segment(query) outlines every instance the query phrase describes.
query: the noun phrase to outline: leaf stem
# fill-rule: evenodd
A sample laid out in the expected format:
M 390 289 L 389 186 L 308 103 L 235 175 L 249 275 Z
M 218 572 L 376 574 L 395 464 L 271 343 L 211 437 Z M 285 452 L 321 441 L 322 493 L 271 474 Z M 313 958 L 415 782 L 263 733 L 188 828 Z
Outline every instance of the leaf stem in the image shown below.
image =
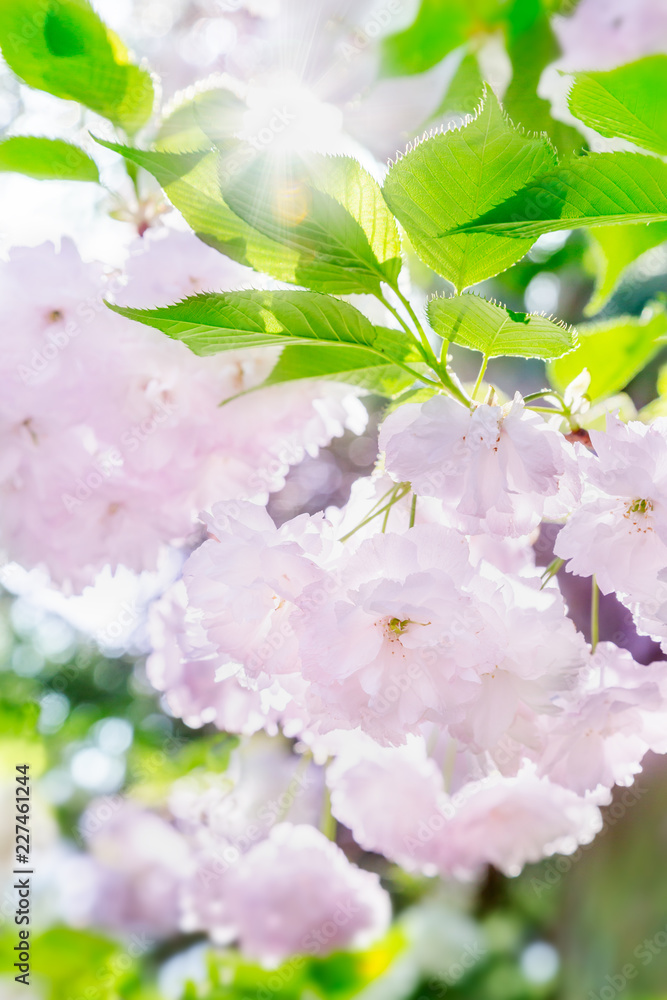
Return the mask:
M 388 300 L 381 291 L 375 294 L 378 299 L 391 313 L 403 328 L 410 336 L 412 339 L 416 340 L 415 333 L 409 326 L 397 310 Z
M 483 359 L 472 393 L 472 399 L 475 400 L 482 383 L 487 367 L 489 359 L 487 355 L 483 355 Z
M 381 532 L 384 534 L 386 531 L 391 510 L 391 505 L 388 505 L 383 519 L 382 527 Z
M 540 589 L 542 590 L 559 571 L 565 563 L 565 559 L 555 557 L 549 565 L 545 569 L 541 575 L 542 583 Z
M 439 375 L 445 388 L 461 402 L 468 407 L 471 401 L 459 387 L 453 381 L 445 363 L 440 363 L 436 357 L 427 335 L 416 313 L 408 299 L 403 295 L 398 286 L 394 286 L 393 290 L 410 316 L 419 334 L 424 350 L 428 356 L 429 362 L 435 372 Z
M 328 786 L 325 783 L 323 791 L 322 811 L 320 822 L 320 831 L 330 840 L 335 842 L 337 825 L 336 821 L 331 810 L 331 798 Z
M 395 365 L 411 375 L 414 380 L 419 381 L 440 388 L 440 383 L 423 374 L 416 371 L 396 358 L 385 354 L 382 352 L 371 347 L 367 348 L 384 359 L 388 365 Z M 408 327 L 403 324 L 413 340 L 415 339 L 413 333 Z M 415 346 L 420 347 L 417 341 Z
M 393 495 L 388 503 L 376 510 L 365 518 L 354 528 L 343 536 L 340 541 L 344 543 L 354 534 L 363 527 L 378 516 L 386 511 L 390 510 L 392 506 L 404 497 L 410 492 L 411 486 L 409 483 L 401 483 L 396 486 L 393 491 Z
M 394 306 L 389 302 L 382 292 L 375 293 L 377 298 L 386 307 L 415 342 L 421 353 L 426 363 L 439 378 L 441 383 L 436 383 L 424 376 L 418 376 L 419 380 L 432 384 L 439 384 L 467 407 L 471 402 L 453 381 L 445 365 L 441 364 L 437 359 L 426 334 L 417 316 L 409 302 L 396 286 L 392 288 L 403 304 L 414 323 L 418 333 L 418 338 Z M 404 365 L 400 365 L 407 371 L 410 370 Z
M 591 635 L 591 642 L 592 652 L 595 652 L 599 639 L 599 590 L 595 575 L 593 575 L 592 580 L 591 605 L 591 623 L 590 627 Z
M 555 398 L 564 406 L 564 401 L 561 395 L 553 390 L 545 389 L 531 393 L 523 397 L 524 403 L 537 399 L 551 396 Z
M 408 299 L 402 293 L 397 284 L 392 288 L 403 305 L 415 326 L 425 350 L 437 365 L 437 360 L 434 353 L 425 331 L 417 315 Z
M 554 415 L 558 415 L 568 419 L 568 414 L 561 409 L 558 409 L 554 407 L 540 407 L 530 406 L 526 408 L 529 409 L 533 412 L 549 414 L 553 416 Z

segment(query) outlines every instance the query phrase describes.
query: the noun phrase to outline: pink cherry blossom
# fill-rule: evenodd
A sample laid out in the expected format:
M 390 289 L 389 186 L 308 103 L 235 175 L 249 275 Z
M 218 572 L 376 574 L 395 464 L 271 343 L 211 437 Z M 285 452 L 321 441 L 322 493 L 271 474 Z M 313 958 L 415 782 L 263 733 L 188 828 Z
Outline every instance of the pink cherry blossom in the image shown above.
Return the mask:
M 442 774 L 434 759 L 427 756 L 425 744 L 421 738 L 411 737 L 403 748 L 382 748 L 369 741 L 360 747 L 349 734 L 347 745 L 327 769 L 327 783 L 331 790 L 331 807 L 334 816 L 352 831 L 355 841 L 365 850 L 380 853 L 408 870 L 418 870 L 431 875 L 437 873 L 438 843 L 432 833 L 444 830 L 448 814 Z M 423 829 L 429 832 L 425 835 L 419 836 Z
M 0 369 L 4 389 L 0 403 L 0 489 L 3 507 L 3 542 L 10 558 L 29 568 L 45 563 L 54 581 L 82 588 L 103 568 L 123 565 L 135 571 L 154 568 L 163 545 L 187 543 L 194 530 L 198 511 L 222 498 L 266 496 L 281 486 L 290 467 L 318 450 L 346 428 L 363 429 L 365 408 L 346 386 L 311 382 L 277 386 L 219 405 L 262 383 L 276 359 L 277 352 L 252 350 L 199 359 L 181 343 L 111 312 L 102 301 L 114 293 L 132 301 L 138 281 L 137 298 L 183 289 L 184 262 L 190 258 L 193 288 L 229 280 L 235 269 L 191 235 L 173 233 L 151 243 L 143 255 L 130 259 L 131 282 L 119 292 L 119 276 L 104 275 L 101 265 L 82 263 L 72 242 L 64 241 L 59 253 L 50 245 L 12 252 L 9 262 L 0 267 L 1 315 L 6 347 Z M 155 250 L 159 282 L 149 259 Z
M 276 965 L 293 955 L 310 954 L 322 956 L 339 949 L 365 946 L 386 930 L 390 916 L 389 897 L 380 886 L 378 876 L 353 866 L 338 847 L 312 826 L 283 823 L 273 828 L 268 838 L 251 848 L 221 880 L 224 914 L 220 913 L 221 925 L 207 927 L 214 940 L 237 940 L 244 955 L 270 966 Z
M 528 769 L 513 777 L 494 775 L 466 785 L 453 796 L 450 803 L 454 814 L 441 841 L 440 872 L 459 878 L 470 878 L 488 863 L 493 865 L 509 876 L 516 876 L 525 864 L 535 862 L 554 853 L 571 854 L 578 845 L 589 843 L 603 826 L 598 805 L 544 778 L 539 778 Z
M 552 853 L 571 853 L 578 844 L 590 842 L 602 823 L 597 803 L 536 775 L 530 764 L 525 763 L 514 776 L 505 776 L 466 753 L 450 754 L 457 744 L 449 739 L 431 755 L 427 754 L 425 739 L 416 737 L 399 749 L 357 745 L 342 753 L 328 769 L 327 780 L 331 788 L 332 809 L 337 818 L 351 829 L 358 843 L 366 849 L 380 852 L 406 869 L 467 879 L 478 875 L 487 864 L 493 864 L 507 874 L 517 875 L 525 863 L 534 862 Z M 446 794 L 443 771 L 451 775 L 452 791 Z
M 282 821 L 318 825 L 322 813 L 324 788 L 324 771 L 307 757 L 292 753 L 289 743 L 280 736 L 270 737 L 261 735 L 242 742 L 231 754 L 228 765 L 224 772 L 195 772 L 178 779 L 171 787 L 168 803 L 178 829 L 189 837 L 190 843 L 199 850 L 212 848 L 219 839 L 233 846 L 240 856 L 268 835 L 273 826 Z
M 540 417 L 525 408 L 518 393 L 513 402 L 502 407 L 482 404 L 471 410 L 442 394 L 422 404 L 407 404 L 395 411 L 385 420 L 380 433 L 380 447 L 385 453 L 385 466 L 396 481 L 409 481 L 418 495 L 439 497 L 455 514 L 458 527 L 471 534 L 484 533 L 515 537 L 529 533 L 539 524 L 548 498 L 557 497 L 561 480 L 571 471 L 574 462 L 563 436 Z
M 634 61 L 646 55 L 664 52 L 667 47 L 667 11 L 661 0 L 636 0 L 629 6 L 622 0 L 582 0 L 568 17 L 559 16 L 554 18 L 553 25 L 563 51 L 559 66 L 568 71 L 591 70 L 605 70 Z
M 580 457 L 586 485 L 581 504 L 576 508 L 559 534 L 555 546 L 556 555 L 567 560 L 567 570 L 579 576 L 595 576 L 602 593 L 618 592 L 630 601 L 653 598 L 660 571 L 667 566 L 667 420 L 662 418 L 649 425 L 633 422 L 626 425 L 616 418 L 608 416 L 606 432 L 591 431 L 591 437 L 596 454 Z
M 293 673 L 299 668 L 299 650 L 291 619 L 295 608 L 294 600 L 307 585 L 319 579 L 321 574 L 310 552 L 304 549 L 314 547 L 318 556 L 325 543 L 317 528 L 317 519 L 302 516 L 278 529 L 264 507 L 248 502 L 231 502 L 214 504 L 211 514 L 204 515 L 211 537 L 192 554 L 183 570 L 190 605 L 200 616 L 201 626 L 218 651 L 242 664 L 249 676 L 256 678 L 262 673 Z
M 188 726 L 196 728 L 212 722 L 221 730 L 233 733 L 251 734 L 263 728 L 273 732 L 277 731 L 277 721 L 290 696 L 276 684 L 257 690 L 241 683 L 238 665 L 221 656 L 207 640 L 200 623 L 195 620 L 186 621 L 186 594 L 184 584 L 180 580 L 151 608 L 149 625 L 153 650 L 147 661 L 146 667 L 149 680 L 158 690 L 163 691 L 170 711 L 185 721 Z
M 324 729 L 361 727 L 380 741 L 399 744 L 431 712 L 441 719 L 444 712 L 467 697 L 477 681 L 477 667 L 492 664 L 495 652 L 494 643 L 479 641 L 484 622 L 473 598 L 462 587 L 474 577 L 465 538 L 451 529 L 422 524 L 401 535 L 390 533 L 374 535 L 337 563 L 334 571 L 303 590 L 297 601 L 301 613 L 295 620 L 303 675 L 309 682 L 309 709 Z
M 628 652 L 610 643 L 600 643 L 581 679 L 580 685 L 565 702 L 563 712 L 541 718 L 543 749 L 538 760 L 538 772 L 551 780 L 580 794 L 596 790 L 599 786 L 628 785 L 641 770 L 641 761 L 650 748 L 657 748 L 665 742 L 658 734 L 664 731 L 666 702 L 655 679 L 655 671 L 635 663 Z
M 526 709 L 550 712 L 553 694 L 570 685 L 586 658 L 586 645 L 569 618 L 557 587 L 542 589 L 535 574 L 523 579 L 498 572 L 490 563 L 471 564 L 466 538 L 451 528 L 423 523 L 400 534 L 375 534 L 336 560 L 324 578 L 310 585 L 295 600 L 300 614 L 291 616 L 303 675 L 310 684 L 306 692 L 308 710 L 321 729 L 360 727 L 383 744 L 400 744 L 425 721 L 438 721 L 477 752 L 490 749 L 518 723 Z M 330 594 L 328 601 L 316 599 L 321 593 Z
M 82 876 L 90 880 L 87 909 L 83 922 L 125 931 L 143 931 L 161 937 L 175 933 L 179 925 L 181 882 L 188 874 L 190 863 L 190 850 L 185 840 L 172 825 L 155 813 L 126 800 L 114 799 L 93 800 L 82 816 L 81 825 L 89 853 L 75 863 L 81 867 L 78 877 L 74 867 L 70 873 L 73 881 Z

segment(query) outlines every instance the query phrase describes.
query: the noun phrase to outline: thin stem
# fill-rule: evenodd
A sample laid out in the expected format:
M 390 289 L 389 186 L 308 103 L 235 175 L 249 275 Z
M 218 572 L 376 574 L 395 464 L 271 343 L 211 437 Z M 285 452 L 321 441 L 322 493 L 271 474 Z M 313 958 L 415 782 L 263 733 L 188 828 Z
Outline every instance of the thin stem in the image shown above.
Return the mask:
M 384 534 L 386 531 L 391 510 L 391 506 L 387 506 L 387 508 L 383 520 L 381 532 Z
M 599 591 L 595 575 L 592 578 L 591 609 L 591 642 L 592 652 L 595 652 L 599 639 Z
M 559 571 L 565 563 L 565 559 L 557 557 L 552 560 L 552 561 L 545 569 L 541 575 L 542 583 L 540 589 L 543 589 L 549 582 Z
M 138 202 L 141 202 L 139 179 L 139 167 L 132 161 L 124 160 L 124 165 L 129 178 L 133 186 L 134 192 Z
M 468 408 L 471 406 L 472 400 L 468 398 L 464 392 L 454 383 L 446 368 L 441 368 L 440 373 L 439 372 L 444 387 L 461 403 Z
M 396 309 L 386 298 L 382 293 L 376 294 L 377 299 L 388 309 L 405 331 L 415 343 L 423 357 L 426 364 L 435 372 L 439 374 L 437 360 L 427 343 L 428 351 L 424 346 L 416 337 L 414 332 Z M 426 376 L 417 374 L 415 379 L 434 385 L 440 385 Z M 411 371 L 409 368 L 392 358 L 392 362 L 399 365 L 407 371 Z
M 411 506 L 410 515 L 409 527 L 411 528 L 414 526 L 416 517 L 417 495 L 413 494 Z
M 396 284 L 393 290 L 403 305 L 415 326 L 425 350 L 433 359 L 437 365 L 437 360 L 434 353 L 425 331 L 416 313 L 408 299 L 401 292 Z
M 483 378 L 485 374 L 487 367 L 489 358 L 484 354 L 482 363 L 472 393 L 472 399 L 475 400 L 478 392 L 482 384 Z
M 471 401 L 454 383 L 449 373 L 445 360 L 444 364 L 438 361 L 434 353 L 425 331 L 415 311 L 408 300 L 396 285 L 393 289 L 415 325 L 425 349 L 428 353 L 435 371 L 439 374 L 444 386 L 464 405 L 469 406 Z
M 393 496 L 389 502 L 372 513 L 365 518 L 354 528 L 339 539 L 343 543 L 364 526 L 384 512 L 390 509 L 396 503 L 404 497 L 410 490 L 410 483 L 396 485 Z
M 330 840 L 335 842 L 337 824 L 331 810 L 331 799 L 328 786 L 325 783 L 323 791 L 322 811 L 320 822 L 320 831 Z
M 435 387 L 440 388 L 440 383 L 414 370 L 394 357 L 389 357 L 385 355 L 380 355 L 386 360 L 387 364 L 392 364 L 399 367 L 412 376 L 415 381 L 420 381 L 426 383 Z M 413 336 L 412 332 L 408 328 L 408 332 Z M 379 354 L 381 352 L 375 352 Z
M 541 398 L 552 397 L 558 400 L 562 404 L 564 411 L 566 408 L 563 397 L 556 391 L 548 389 L 544 389 L 527 395 L 523 397 L 524 403 Z
M 566 418 L 568 417 L 568 414 L 563 411 L 563 410 L 552 407 L 537 407 L 531 406 L 526 408 L 529 409 L 533 412 L 542 413 L 553 415 L 559 415 Z
M 394 484 L 391 488 L 384 493 L 369 510 L 369 516 L 377 512 L 377 508 L 384 503 L 384 501 L 394 493 L 397 487 L 397 484 Z
M 381 292 L 375 294 L 378 299 L 392 314 L 407 333 L 414 339 L 416 339 L 414 331 L 409 326 L 397 310 L 387 299 Z
M 439 378 L 440 384 L 422 375 L 416 376 L 420 381 L 443 387 L 453 396 L 468 407 L 471 402 L 453 381 L 446 367 L 437 360 L 426 334 L 417 316 L 409 302 L 396 286 L 392 288 L 408 312 L 414 323 L 418 332 L 419 340 L 397 311 L 381 292 L 374 294 L 392 314 L 403 328 L 415 342 L 426 363 Z M 406 366 L 392 359 L 392 362 L 409 371 Z

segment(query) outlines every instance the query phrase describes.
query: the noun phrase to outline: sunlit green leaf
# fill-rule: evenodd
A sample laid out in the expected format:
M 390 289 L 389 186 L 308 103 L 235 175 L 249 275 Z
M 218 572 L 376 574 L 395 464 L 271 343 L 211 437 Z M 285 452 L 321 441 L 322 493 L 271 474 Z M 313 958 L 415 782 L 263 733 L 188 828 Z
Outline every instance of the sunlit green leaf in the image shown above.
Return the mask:
M 295 282 L 299 255 L 250 227 L 226 205 L 220 192 L 219 176 L 222 164 L 235 163 L 238 156 L 244 162 L 242 150 L 235 150 L 229 154 L 214 152 L 175 153 L 139 150 L 98 139 L 97 141 L 150 172 L 160 184 L 171 202 L 182 214 L 197 235 L 206 243 L 240 263 L 248 265 L 284 281 Z
M 154 145 L 157 150 L 172 152 L 189 152 L 209 149 L 218 142 L 227 140 L 239 130 L 245 110 L 245 105 L 233 91 L 221 87 L 202 91 L 182 101 L 175 101 L 171 109 L 163 116 Z
M 656 355 L 667 340 L 667 314 L 661 309 L 656 311 L 649 310 L 645 317 L 622 317 L 607 321 L 580 325 L 578 329 L 579 343 L 576 350 L 564 357 L 550 363 L 548 370 L 550 381 L 555 388 L 562 390 L 586 367 L 592 379 L 587 393 L 593 401 L 612 394 L 624 388 Z
M 435 298 L 428 303 L 427 311 L 433 329 L 446 341 L 479 351 L 487 357 L 516 356 L 527 358 L 556 358 L 572 350 L 575 341 L 573 332 L 563 325 L 539 315 L 516 313 L 474 294 L 466 293 L 461 295 L 444 298 Z
M 159 749 L 149 746 L 133 746 L 128 763 L 128 773 L 133 796 L 150 805 L 162 804 L 167 797 L 173 782 L 196 771 L 221 774 L 227 770 L 232 753 L 239 743 L 238 737 L 223 733 L 201 737 L 194 740 L 183 740 L 174 736 Z
M 338 294 L 379 292 L 382 281 L 394 286 L 401 266 L 400 241 L 395 221 L 387 209 L 378 185 L 356 160 L 343 156 L 329 157 L 313 155 L 277 161 L 267 155 L 259 157 L 245 169 L 222 179 L 222 195 L 227 204 L 250 226 L 299 255 L 296 277 L 297 283 L 322 291 Z
M 569 106 L 572 114 L 605 137 L 619 137 L 662 155 L 667 155 L 667 103 L 664 96 L 667 90 L 667 55 L 651 55 L 636 62 L 605 72 L 578 73 L 569 96 Z
M 512 78 L 503 98 L 504 108 L 511 118 L 525 129 L 546 133 L 561 155 L 569 155 L 582 150 L 585 146 L 585 139 L 577 130 L 553 117 L 549 101 L 538 96 L 538 85 L 545 67 L 556 60 L 560 54 L 560 49 L 552 28 L 548 10 L 541 0 L 514 0 L 507 19 L 508 34 L 507 50 L 512 66 Z
M 441 0 L 421 0 L 415 19 L 407 28 L 390 34 L 383 40 L 381 52 L 383 72 L 388 76 L 421 73 L 438 63 L 443 57 L 468 40 L 475 31 L 491 25 L 502 12 L 495 0 L 449 0 L 445 3 Z M 387 9 L 394 14 L 403 12 L 400 0 L 392 0 Z
M 322 378 L 333 378 L 381 395 L 392 397 L 414 384 L 414 377 L 394 364 L 388 364 L 378 354 L 355 347 L 348 348 L 335 345 L 319 346 L 314 351 L 310 345 L 285 346 L 275 366 L 263 385 L 268 386 L 295 380 Z M 378 335 L 374 344 L 389 355 L 399 358 L 413 369 L 419 369 L 422 359 L 412 343 L 399 331 L 376 327 Z
M 589 316 L 599 311 L 613 294 L 627 268 L 649 250 L 667 241 L 667 222 L 658 222 L 651 225 L 624 225 L 605 227 L 596 227 L 590 230 L 589 237 L 593 245 L 593 251 L 597 266 L 597 279 L 594 294 L 585 311 Z
M 44 982 L 49 984 L 48 1000 L 69 1000 L 73 997 L 90 997 L 96 1000 L 115 1000 L 119 995 L 117 987 L 136 963 L 116 942 L 95 933 L 56 926 L 48 929 L 32 941 L 31 974 L 38 983 Z
M 0 171 L 21 173 L 36 179 L 53 179 L 87 181 L 99 181 L 98 169 L 96 164 L 83 150 L 65 141 L 31 136 L 15 136 L 0 142 Z
M 454 116 L 461 116 L 474 115 L 484 96 L 484 83 L 476 56 L 471 52 L 466 52 L 462 58 L 456 71 L 449 84 L 440 104 L 429 120 L 436 121 Z
M 544 233 L 573 228 L 639 222 L 667 221 L 667 164 L 653 157 L 629 152 L 587 154 L 570 160 L 543 174 L 496 207 L 481 213 L 472 221 L 460 224 L 446 235 L 465 233 L 506 236 L 534 240 Z
M 452 235 L 450 231 L 492 208 L 555 163 L 555 154 L 545 137 L 527 137 L 510 123 L 503 113 L 493 92 L 488 89 L 484 104 L 476 118 L 461 128 L 438 134 L 415 145 L 392 166 L 385 181 L 384 191 L 387 202 L 405 229 L 417 253 L 431 267 L 450 281 L 459 290 L 509 267 L 529 249 L 532 240 L 508 241 L 494 235 Z
M 164 308 L 140 310 L 116 306 L 110 307 L 122 315 L 154 327 L 174 339 L 183 341 L 195 354 L 210 355 L 225 350 L 269 345 L 310 344 L 313 351 L 319 345 L 331 345 L 364 348 L 364 356 L 370 351 L 382 358 L 385 364 L 401 363 L 405 352 L 401 335 L 390 338 L 384 330 L 375 328 L 365 316 L 348 303 L 320 293 L 297 291 L 248 291 L 222 294 L 201 294 Z
M 38 4 L 31 0 L 0 0 L 0 47 L 5 60 L 13 71 L 30 86 L 47 91 L 55 96 L 79 102 L 132 134 L 146 122 L 152 112 L 154 93 L 149 73 L 131 63 L 126 49 L 118 37 L 106 27 L 86 0 L 52 0 Z

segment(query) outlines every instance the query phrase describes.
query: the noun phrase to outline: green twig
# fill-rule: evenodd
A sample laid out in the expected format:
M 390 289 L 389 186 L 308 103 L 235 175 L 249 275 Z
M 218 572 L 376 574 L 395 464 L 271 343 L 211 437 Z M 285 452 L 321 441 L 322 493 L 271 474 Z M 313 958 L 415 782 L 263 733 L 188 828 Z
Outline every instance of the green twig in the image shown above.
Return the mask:
M 335 842 L 337 825 L 336 821 L 331 810 L 331 799 L 329 789 L 325 783 L 323 791 L 322 810 L 320 822 L 320 830 L 328 839 Z
M 388 503 L 376 510 L 365 518 L 354 528 L 343 536 L 339 541 L 344 542 L 348 539 L 364 526 L 384 512 L 390 510 L 393 505 L 405 497 L 411 488 L 409 483 L 397 484 L 392 492 L 394 494 Z
M 485 374 L 489 359 L 487 355 L 483 355 L 483 359 L 472 393 L 472 398 L 474 401 L 481 386 Z
M 411 528 L 414 526 L 416 517 L 417 495 L 413 494 L 411 506 L 410 515 L 409 527 Z
M 453 381 L 445 365 L 441 364 L 436 357 L 428 338 L 417 316 L 409 302 L 396 286 L 393 289 L 415 324 L 417 336 L 394 307 L 381 292 L 375 293 L 377 298 L 391 313 L 415 343 L 425 362 L 439 378 L 440 382 L 436 383 L 424 376 L 417 376 L 421 381 L 443 387 L 453 396 L 468 407 L 471 402 L 457 385 Z

